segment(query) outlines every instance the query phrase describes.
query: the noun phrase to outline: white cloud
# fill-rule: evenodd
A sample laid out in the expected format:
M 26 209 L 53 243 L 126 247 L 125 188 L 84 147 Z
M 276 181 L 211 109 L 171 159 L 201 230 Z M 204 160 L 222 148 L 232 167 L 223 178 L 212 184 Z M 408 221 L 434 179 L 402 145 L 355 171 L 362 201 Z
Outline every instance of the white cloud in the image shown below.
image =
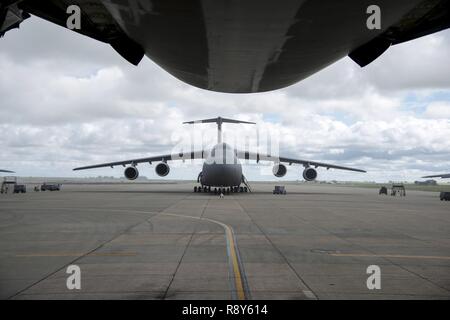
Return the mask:
M 445 119 L 450 119 L 450 101 L 440 101 L 436 102 L 433 102 L 428 105 L 425 112 L 425 116 L 430 117 L 428 118 L 440 119 L 444 118 Z
M 8 33 L 0 42 L 0 167 L 13 169 L 23 175 L 74 175 L 70 169 L 79 165 L 153 155 L 171 151 L 192 129 L 181 125 L 181 121 L 220 116 L 234 117 L 258 122 L 259 126 L 279 137 L 281 151 L 286 155 L 361 167 L 370 171 L 368 176 L 336 171 L 323 172 L 324 178 L 396 180 L 405 177 L 414 181 L 424 171 L 450 171 L 450 102 L 445 97 L 450 95 L 450 62 L 450 31 L 441 33 L 392 48 L 378 60 L 364 69 L 360 68 L 349 59 L 345 59 L 304 81 L 288 88 L 268 93 L 235 95 L 211 92 L 189 86 L 177 80 L 146 58 L 138 67 L 131 66 L 107 46 L 34 18 L 25 22 L 20 30 Z M 230 141 L 247 136 L 252 146 L 256 147 L 254 127 L 226 125 L 225 130 Z M 210 125 L 194 129 L 208 141 L 214 141 L 216 136 L 215 127 Z M 174 169 L 172 177 L 197 177 L 199 166 L 192 169 Z M 103 169 L 75 175 L 121 174 L 121 169 Z M 287 178 L 299 178 L 299 171 L 292 170 Z M 258 177 L 258 170 L 248 169 L 254 179 Z M 437 101 L 433 98 L 436 92 L 444 96 Z M 154 177 L 150 169 L 144 174 Z M 425 108 L 418 113 L 417 106 Z

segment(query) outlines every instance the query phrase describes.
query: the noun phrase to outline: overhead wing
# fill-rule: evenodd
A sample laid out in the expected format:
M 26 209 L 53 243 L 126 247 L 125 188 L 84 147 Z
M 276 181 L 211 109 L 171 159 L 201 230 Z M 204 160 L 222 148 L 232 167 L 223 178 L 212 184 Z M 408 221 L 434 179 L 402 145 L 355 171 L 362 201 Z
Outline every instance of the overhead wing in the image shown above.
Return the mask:
M 81 29 L 76 32 L 109 44 L 130 63 L 137 64 L 145 54 L 172 75 L 183 81 L 200 88 L 222 92 L 239 93 L 262 92 L 283 88 L 302 80 L 347 55 L 361 66 L 368 65 L 391 46 L 442 30 L 450 27 L 450 0 L 379 0 L 375 2 L 382 10 L 382 30 L 368 30 L 365 25 L 367 17 L 366 10 L 369 1 L 354 0 L 338 1 L 291 0 L 287 1 L 261 0 L 233 1 L 225 0 L 66 0 L 0 0 L 0 37 L 9 30 L 16 28 L 31 14 L 65 27 L 68 18 L 67 9 L 72 4 L 81 8 Z
M 0 172 L 7 173 L 15 173 L 12 171 L 0 169 Z
M 450 178 L 450 174 L 441 174 L 439 175 L 435 175 L 425 176 L 421 178 Z
M 136 165 L 142 163 L 163 162 L 179 160 L 185 161 L 191 159 L 203 159 L 207 157 L 207 152 L 203 150 L 201 151 L 196 151 L 184 153 L 182 152 L 175 154 L 162 155 L 143 158 L 133 159 L 122 161 L 113 162 L 93 165 L 75 168 L 73 169 L 74 171 L 90 169 L 106 167 L 111 167 L 117 166 Z
M 336 165 L 318 162 L 307 160 L 297 159 L 282 157 L 278 157 L 266 154 L 262 154 L 258 153 L 237 151 L 237 157 L 241 159 L 256 160 L 258 163 L 260 160 L 267 161 L 271 161 L 275 163 L 288 163 L 289 165 L 294 164 L 300 164 L 306 167 L 323 167 L 329 169 L 334 169 L 345 170 L 350 171 L 361 172 L 365 173 L 367 171 L 364 170 Z
M 450 28 L 450 0 L 429 0 L 417 6 L 407 14 L 397 23 L 389 28 L 383 33 L 377 37 L 350 52 L 349 57 L 362 67 L 366 66 L 375 60 L 385 52 L 390 46 L 406 42 Z
M 29 18 L 31 14 L 66 28 L 68 16 L 67 9 L 69 6 L 74 4 L 80 7 L 81 17 L 81 29 L 74 29 L 74 31 L 99 41 L 110 44 L 120 55 L 132 64 L 137 65 L 141 60 L 145 53 L 143 48 L 129 37 L 125 33 L 112 16 L 105 6 L 102 1 L 89 1 L 51 0 L 41 1 L 29 0 L 15 1 L 10 0 L 6 1 L 0 1 L 0 37 L 10 30 L 18 27 L 25 19 Z

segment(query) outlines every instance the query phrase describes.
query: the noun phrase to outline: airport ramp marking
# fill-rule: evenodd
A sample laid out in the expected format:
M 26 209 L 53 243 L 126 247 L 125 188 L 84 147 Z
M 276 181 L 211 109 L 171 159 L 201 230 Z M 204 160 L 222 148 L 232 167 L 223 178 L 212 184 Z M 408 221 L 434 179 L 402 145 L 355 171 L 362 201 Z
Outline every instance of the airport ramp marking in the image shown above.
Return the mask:
M 122 230 L 118 233 L 114 234 L 112 237 L 89 251 L 84 253 L 80 256 L 76 257 L 71 261 L 45 275 L 44 277 L 34 282 L 22 289 L 21 289 L 7 298 L 9 300 L 14 298 L 20 295 L 36 285 L 50 278 L 50 277 L 63 270 L 68 266 L 75 263 L 81 259 L 90 255 L 94 253 L 109 243 L 110 243 L 120 236 L 127 233 L 128 231 L 141 224 L 145 221 L 148 221 L 148 218 L 140 221 L 136 223 L 129 225 Z M 153 214 L 154 217 L 159 213 L 153 212 L 146 212 L 140 211 L 140 213 Z M 69 208 L 58 208 L 58 210 L 66 210 Z M 100 211 L 103 209 L 90 209 Z M 133 210 L 128 212 L 138 212 Z M 114 211 L 120 211 L 118 210 L 111 210 Z
M 236 292 L 236 299 L 241 300 L 245 300 L 250 298 L 250 292 L 242 262 L 239 253 L 233 230 L 231 227 L 222 222 L 207 218 L 184 215 L 162 212 L 155 212 L 136 210 L 124 210 L 108 208 L 79 208 L 80 210 L 93 211 L 102 211 L 121 212 L 126 211 L 130 213 L 149 214 L 154 214 L 153 218 L 157 216 L 172 216 L 184 218 L 208 221 L 221 226 L 225 231 L 225 235 L 227 246 L 227 252 L 229 263 L 230 273 L 234 275 L 233 288 L 233 296 Z M 104 243 L 97 248 L 89 252 L 80 254 L 80 255 L 73 253 L 70 255 L 59 255 L 62 256 L 76 256 L 79 258 L 90 255 L 91 256 L 97 254 L 93 252 L 104 245 Z M 73 210 L 73 208 L 58 207 L 60 208 L 49 208 L 47 209 L 60 210 Z M 32 256 L 38 256 L 38 254 L 32 254 Z M 25 254 L 20 256 L 25 257 Z M 44 256 L 48 256 L 48 254 Z
M 292 265 L 280 249 L 275 244 L 270 238 L 267 234 L 259 225 L 245 209 L 240 203 L 240 202 L 236 200 L 236 204 L 240 207 L 243 213 L 246 214 L 250 221 L 259 229 L 260 233 L 264 236 L 267 241 L 272 247 L 280 256 L 285 262 L 288 267 L 290 268 L 297 278 L 307 289 L 301 291 L 308 299 L 313 299 L 317 300 L 318 299 L 311 288 L 306 282 Z
M 417 259 L 431 259 L 446 260 L 450 260 L 450 256 L 434 256 L 412 255 L 404 255 L 382 254 L 363 254 L 341 253 L 331 253 L 330 255 L 334 256 L 351 257 L 370 257 L 391 258 L 396 258 Z
M 232 274 L 234 274 L 234 288 L 237 295 L 235 298 L 239 300 L 245 300 L 250 297 L 249 290 L 246 278 L 241 259 L 240 258 L 234 233 L 231 227 L 222 222 L 211 219 L 191 216 L 168 213 L 162 213 L 159 215 L 165 215 L 186 218 L 208 221 L 220 225 L 225 231 L 225 236 L 227 244 L 227 253 L 229 261 L 229 266 Z
M 67 253 L 61 252 L 63 253 L 38 253 L 18 254 L 14 256 L 16 257 L 78 257 L 83 255 L 86 253 L 78 252 Z M 89 256 L 106 256 L 104 257 L 113 256 L 135 256 L 138 254 L 135 252 L 121 252 L 101 253 L 97 253 L 93 252 L 95 253 L 90 253 Z

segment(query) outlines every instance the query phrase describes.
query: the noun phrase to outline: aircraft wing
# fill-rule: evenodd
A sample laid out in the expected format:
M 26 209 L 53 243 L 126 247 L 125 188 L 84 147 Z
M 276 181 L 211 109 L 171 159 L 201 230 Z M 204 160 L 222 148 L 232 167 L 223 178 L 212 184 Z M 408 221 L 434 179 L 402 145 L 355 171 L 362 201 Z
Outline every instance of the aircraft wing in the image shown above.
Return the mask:
M 271 161 L 275 163 L 288 163 L 289 165 L 294 164 L 300 164 L 306 167 L 310 166 L 315 168 L 319 167 L 323 167 L 329 169 L 334 169 L 345 170 L 350 171 L 361 172 L 365 173 L 367 171 L 364 170 L 342 166 L 307 160 L 297 159 L 282 157 L 278 157 L 266 154 L 262 154 L 258 153 L 237 151 L 237 157 L 241 159 L 256 160 L 258 163 L 260 160 L 267 161 Z
M 196 151 L 184 153 L 182 152 L 176 154 L 172 154 L 156 156 L 120 161 L 93 165 L 75 168 L 73 169 L 74 171 L 90 169 L 106 167 L 112 167 L 117 166 L 136 165 L 140 163 L 164 162 L 170 161 L 181 160 L 183 161 L 191 159 L 203 159 L 207 157 L 207 152 L 203 151 Z
M 70 5 L 76 5 L 80 7 L 81 11 L 80 21 L 82 27 L 73 31 L 102 42 L 110 44 L 119 54 L 129 62 L 136 65 L 140 62 L 145 53 L 143 48 L 126 34 L 101 1 L 97 0 L 93 1 L 79 1 L 57 0 L 37 1 L 31 0 L 10 1 L 0 1 L 0 38 L 11 29 L 19 28 L 20 24 L 32 15 L 36 16 L 65 28 L 67 27 L 67 20 L 69 16 L 67 10 Z
M 180 80 L 200 88 L 222 92 L 240 93 L 261 92 L 283 88 L 306 78 L 347 55 L 361 66 L 366 66 L 380 56 L 391 46 L 446 29 L 450 27 L 450 0 L 377 0 L 376 4 L 382 11 L 382 25 L 379 30 L 372 30 L 366 27 L 368 5 L 372 2 L 357 0 L 335 1 L 293 0 L 285 1 L 263 0 L 244 1 L 214 0 L 47 0 L 0 0 L 0 37 L 10 30 L 18 28 L 23 21 L 34 15 L 63 27 L 67 26 L 69 5 L 77 5 L 80 9 L 81 29 L 74 31 L 110 45 L 130 63 L 137 65 L 145 54 L 161 67 Z
M 441 174 L 439 175 L 435 175 L 425 176 L 421 178 L 450 178 L 450 174 Z
M 350 52 L 349 57 L 362 67 L 366 66 L 375 60 L 385 52 L 390 46 L 406 42 L 450 28 L 450 0 L 441 0 L 439 1 L 433 1 L 433 5 L 429 6 L 430 2 L 426 5 L 422 4 L 416 6 L 401 18 L 398 22 L 391 26 L 384 32 L 375 38 Z
M 7 173 L 15 173 L 12 171 L 0 169 L 0 172 Z

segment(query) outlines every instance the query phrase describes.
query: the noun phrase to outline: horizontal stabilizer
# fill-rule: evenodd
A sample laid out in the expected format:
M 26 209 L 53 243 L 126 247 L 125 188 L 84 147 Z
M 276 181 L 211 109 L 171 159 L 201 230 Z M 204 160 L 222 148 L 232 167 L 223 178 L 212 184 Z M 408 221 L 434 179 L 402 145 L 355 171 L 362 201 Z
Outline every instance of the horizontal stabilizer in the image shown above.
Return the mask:
M 222 124 L 225 123 L 233 123 L 238 124 L 236 123 L 251 124 L 257 124 L 253 122 L 252 122 L 237 120 L 219 117 L 215 118 L 198 120 L 193 121 L 183 122 L 183 124 L 187 124 L 208 123 L 216 123 L 218 127 L 218 143 L 222 143 Z
M 244 121 L 231 119 L 226 118 L 218 117 L 217 118 L 205 119 L 201 120 L 197 120 L 185 122 L 183 122 L 183 124 L 187 124 L 204 123 L 218 123 L 216 124 L 223 123 L 238 123 L 251 124 L 255 124 L 257 123 Z

